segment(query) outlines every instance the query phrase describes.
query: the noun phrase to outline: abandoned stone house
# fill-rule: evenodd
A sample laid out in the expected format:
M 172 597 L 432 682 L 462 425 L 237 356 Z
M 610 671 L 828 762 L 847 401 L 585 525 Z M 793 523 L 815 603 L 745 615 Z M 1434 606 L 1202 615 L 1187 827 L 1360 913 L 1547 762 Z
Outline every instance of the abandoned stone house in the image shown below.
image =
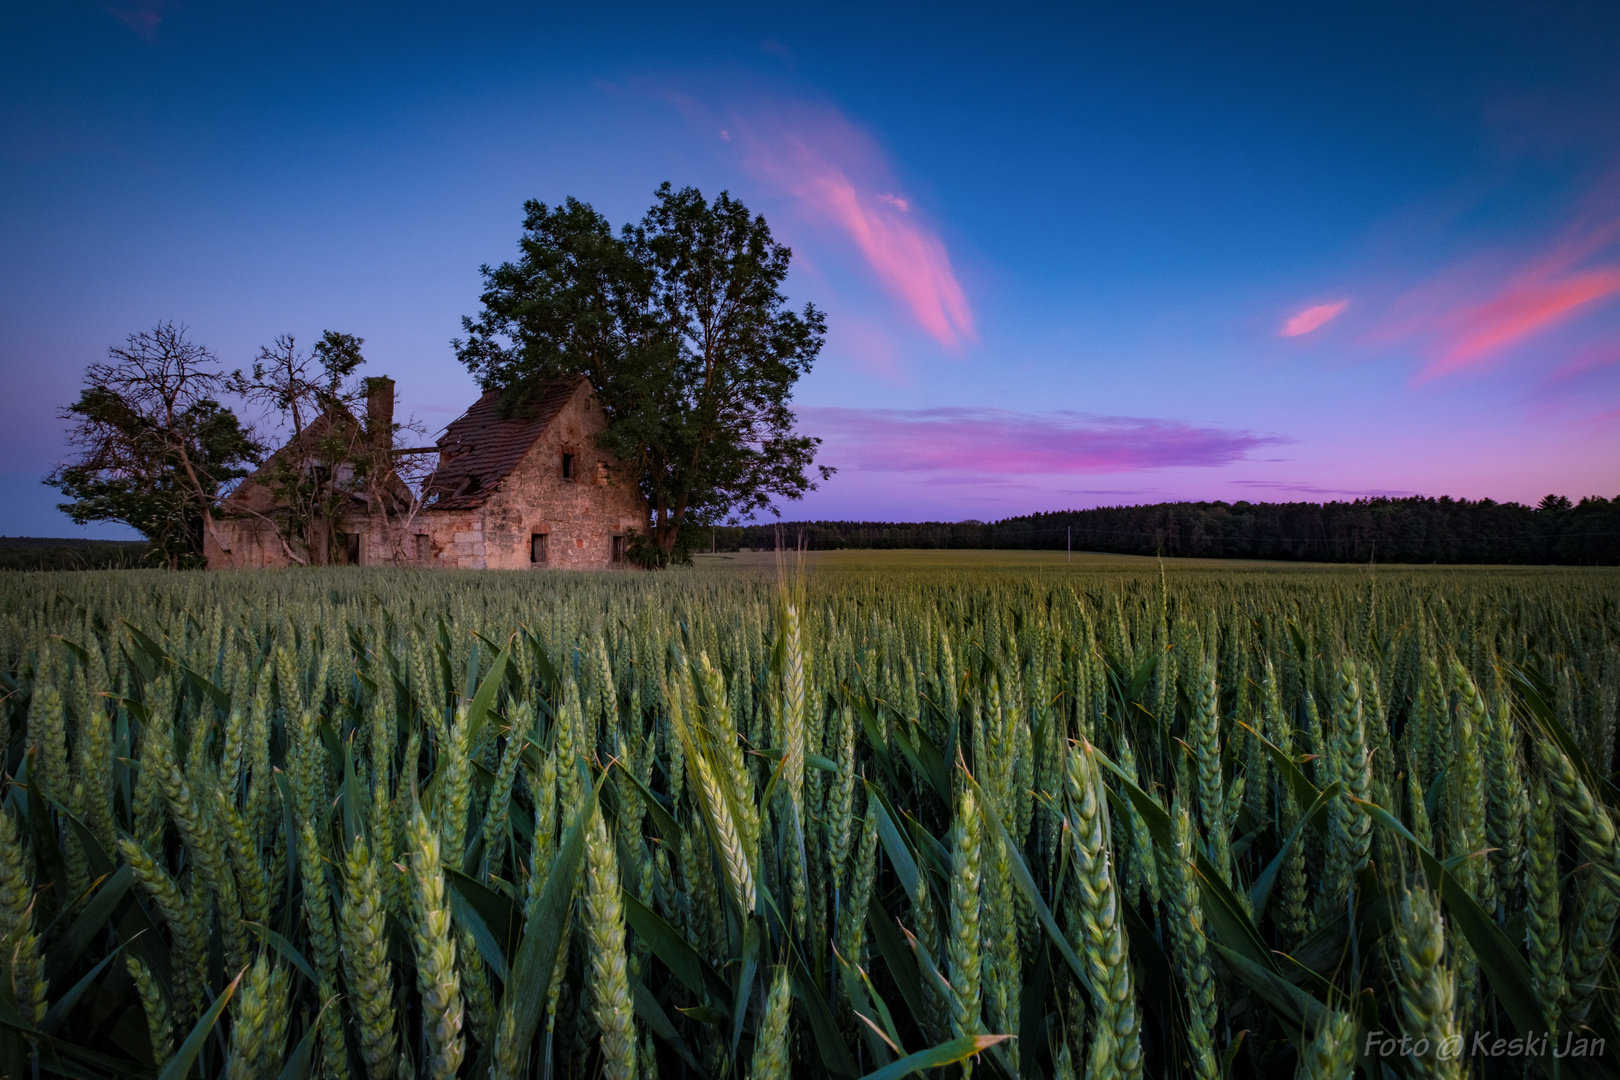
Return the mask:
M 437 465 L 415 494 L 394 475 L 381 492 L 356 484 L 334 526 L 338 534 L 329 546 L 340 563 L 472 569 L 612 569 L 628 566 L 625 555 L 628 531 L 645 527 L 648 512 L 633 480 L 620 472 L 617 461 L 595 447 L 606 419 L 590 385 L 583 377 L 546 386 L 530 408 L 508 418 L 498 415 L 498 391 L 488 391 L 445 429 L 433 448 L 397 449 L 392 446 L 394 383 L 387 378 L 371 380 L 365 424 L 348 413 L 324 419 L 327 424 L 347 425 L 384 445 L 372 449 L 385 456 L 437 453 Z M 284 538 L 287 511 L 273 491 L 277 456 L 299 455 L 300 447 L 288 444 L 222 502 L 215 535 L 204 535 L 209 569 L 282 567 L 294 564 Z M 298 468 L 320 468 L 319 462 L 305 460 Z

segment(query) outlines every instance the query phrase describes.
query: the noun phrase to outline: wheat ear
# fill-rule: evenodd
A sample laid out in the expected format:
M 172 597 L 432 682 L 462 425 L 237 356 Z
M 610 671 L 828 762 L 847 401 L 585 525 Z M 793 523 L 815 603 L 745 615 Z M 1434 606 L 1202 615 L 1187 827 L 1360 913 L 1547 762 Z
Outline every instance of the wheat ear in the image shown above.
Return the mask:
M 426 1080 L 449 1080 L 459 1072 L 464 1052 L 462 995 L 456 960 L 456 946 L 446 894 L 441 851 L 441 835 L 418 806 L 410 820 L 411 866 L 416 920 L 412 932 L 417 962 L 417 980 L 427 1044 Z
M 981 971 L 980 940 L 981 876 L 980 860 L 981 828 L 978 805 L 972 786 L 964 785 L 958 803 L 952 858 L 951 909 L 947 948 L 950 982 L 953 993 L 952 1025 L 958 1036 L 977 1034 L 981 1031 L 980 1010 Z M 971 1062 L 964 1063 L 964 1076 L 971 1072 Z
M 636 1040 L 626 964 L 624 918 L 615 848 L 599 808 L 593 816 L 587 846 L 586 932 L 591 946 L 591 985 L 594 1016 L 602 1033 L 603 1074 L 606 1080 L 634 1080 L 636 1059 Z
M 1569 993 L 1563 970 L 1560 931 L 1560 886 L 1556 840 L 1556 817 L 1550 794 L 1544 782 L 1538 781 L 1533 788 L 1524 872 L 1526 896 L 1525 923 L 1527 948 L 1531 966 L 1533 983 L 1549 1023 L 1557 1021 Z
M 1583 854 L 1614 895 L 1620 899 L 1620 836 L 1606 807 L 1595 801 L 1590 790 L 1569 759 L 1551 739 L 1537 739 L 1536 743 L 1546 775 L 1558 796 L 1558 805 L 1578 840 Z
M 225 1073 L 226 1080 L 268 1080 L 280 1074 L 290 1019 L 288 1003 L 289 978 L 285 970 L 273 962 L 269 954 L 261 954 L 244 977 L 233 1008 L 234 1020 L 231 1031 L 230 1050 Z M 371 1080 L 378 1080 L 378 1074 L 374 1072 Z
M 789 1080 L 791 1073 L 789 1022 L 792 1008 L 791 993 L 791 982 L 786 965 L 780 965 L 775 972 L 757 1037 L 748 1080 Z
M 1424 888 L 1416 888 L 1402 897 L 1396 931 L 1401 963 L 1400 996 L 1406 1031 L 1423 1051 L 1410 1059 L 1418 1075 L 1435 1080 L 1455 1080 L 1461 1076 L 1461 1055 L 1447 1052 L 1453 1041 L 1462 1037 L 1456 1023 L 1455 979 L 1444 962 L 1445 938 L 1440 909 Z
M 1188 1046 L 1195 1076 L 1200 1080 L 1217 1080 L 1219 1075 L 1213 1041 L 1217 1017 L 1216 991 L 1213 974 L 1208 961 L 1204 930 L 1204 920 L 1193 862 L 1195 841 L 1190 815 L 1179 803 L 1172 808 L 1172 835 L 1175 850 L 1166 854 L 1163 880 L 1176 957 L 1185 986 L 1188 1003 Z
M 146 964 L 133 954 L 127 954 L 126 966 L 136 986 L 147 1024 L 148 1034 L 154 1063 L 161 1066 L 167 1061 L 173 1050 L 173 1022 L 163 992 L 154 976 Z
M 1107 816 L 1101 782 L 1088 744 L 1071 749 L 1068 760 L 1067 781 L 1076 872 L 1081 914 L 1081 941 L 1093 981 L 1101 1025 L 1109 1029 L 1106 1050 L 1122 1075 L 1132 1080 L 1141 1076 L 1140 1023 L 1135 1004 L 1128 954 L 1128 943 L 1119 909 L 1120 897 L 1112 866 Z
M 1346 1013 L 1334 1011 L 1327 1018 L 1324 1024 L 1301 1054 L 1298 1075 L 1299 1080 L 1352 1080 L 1357 1059 L 1355 1042 L 1357 1027 L 1354 1017 Z
M 364 838 L 357 836 L 349 847 L 345 863 L 346 882 L 342 916 L 344 974 L 356 1016 L 361 1055 L 371 1080 L 390 1080 L 397 1055 L 393 1017 L 391 965 L 388 958 L 385 900 L 376 863 Z

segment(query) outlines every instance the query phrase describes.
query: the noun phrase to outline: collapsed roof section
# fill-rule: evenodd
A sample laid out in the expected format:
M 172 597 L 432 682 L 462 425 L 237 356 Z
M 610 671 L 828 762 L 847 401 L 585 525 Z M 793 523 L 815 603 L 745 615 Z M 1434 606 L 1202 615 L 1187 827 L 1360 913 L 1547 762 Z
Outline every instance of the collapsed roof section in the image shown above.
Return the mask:
M 539 394 L 530 407 L 510 417 L 501 417 L 498 410 L 500 390 L 488 390 L 464 414 L 447 426 L 437 444 L 441 455 L 438 467 L 424 494 L 424 508 L 432 510 L 462 510 L 480 507 L 521 460 L 576 393 L 588 384 L 583 377 L 554 381 Z

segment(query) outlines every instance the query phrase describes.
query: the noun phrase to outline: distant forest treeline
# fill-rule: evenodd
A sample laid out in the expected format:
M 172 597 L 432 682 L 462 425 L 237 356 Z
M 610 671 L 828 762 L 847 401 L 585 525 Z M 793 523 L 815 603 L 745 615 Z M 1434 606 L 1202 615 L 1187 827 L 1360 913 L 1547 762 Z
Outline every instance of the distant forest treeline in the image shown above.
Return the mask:
M 1072 538 L 1073 549 L 1127 554 L 1338 562 L 1538 564 L 1614 565 L 1620 562 L 1620 499 L 1586 498 L 1575 504 L 1563 496 L 1547 496 L 1538 506 L 1448 498 L 1369 498 L 1348 502 L 1310 503 L 1186 502 L 1042 513 L 994 521 L 899 523 L 826 521 L 770 523 L 715 528 L 713 542 L 715 550 L 775 548 L 779 534 L 789 548 L 802 536 L 809 550 L 852 548 L 978 548 L 1063 550 Z
M 117 541 L 70 538 L 13 537 L 0 536 L 0 570 L 55 570 L 120 569 L 156 565 L 151 558 L 151 546 L 145 541 Z

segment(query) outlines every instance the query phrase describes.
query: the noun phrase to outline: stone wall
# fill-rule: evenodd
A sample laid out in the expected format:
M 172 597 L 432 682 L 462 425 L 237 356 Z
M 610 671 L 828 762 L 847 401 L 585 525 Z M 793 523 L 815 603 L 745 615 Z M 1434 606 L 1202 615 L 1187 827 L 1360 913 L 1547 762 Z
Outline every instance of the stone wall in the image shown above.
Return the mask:
M 628 565 L 613 562 L 613 539 L 625 537 L 628 529 L 645 527 L 646 513 L 640 494 L 630 477 L 622 476 L 616 460 L 595 448 L 595 439 L 606 421 L 589 387 L 584 386 L 547 427 L 521 462 L 513 469 L 480 509 L 468 511 L 422 512 L 410 531 L 428 537 L 432 547 L 431 565 L 491 569 L 609 569 Z M 531 561 L 532 537 L 545 535 L 546 563 Z M 563 476 L 563 454 L 573 454 L 574 479 Z
M 215 524 L 218 532 L 228 546 L 228 551 L 222 550 L 213 533 L 204 528 L 204 553 L 209 569 L 258 569 L 290 565 L 274 529 L 269 523 L 254 518 L 226 518 L 216 520 Z
M 298 565 L 288 558 L 274 527 L 263 519 L 240 517 L 216 519 L 216 528 L 230 548 L 223 552 L 212 534 L 204 530 L 204 553 L 209 569 L 269 569 Z M 411 565 L 413 549 L 398 528 L 378 528 L 374 520 L 366 516 L 355 515 L 343 520 L 338 528 L 339 533 L 360 537 L 356 561 L 361 565 Z M 337 546 L 337 558 L 346 562 L 344 545 Z
M 589 387 L 582 384 L 575 396 L 549 424 L 533 446 L 479 508 L 446 511 L 422 510 L 410 524 L 357 516 L 344 520 L 340 531 L 359 536 L 358 562 L 362 565 L 394 565 L 470 569 L 628 569 L 629 564 L 614 560 L 614 538 L 624 539 L 629 528 L 644 528 L 647 518 L 644 502 L 630 477 L 622 476 L 616 460 L 594 447 L 606 420 Z M 256 569 L 291 566 L 270 524 L 257 519 L 236 517 L 218 522 L 231 550 L 224 554 L 210 535 L 204 539 L 210 569 Z M 546 562 L 532 562 L 532 542 L 535 535 L 545 535 Z M 563 476 L 563 454 L 573 454 L 573 480 Z

